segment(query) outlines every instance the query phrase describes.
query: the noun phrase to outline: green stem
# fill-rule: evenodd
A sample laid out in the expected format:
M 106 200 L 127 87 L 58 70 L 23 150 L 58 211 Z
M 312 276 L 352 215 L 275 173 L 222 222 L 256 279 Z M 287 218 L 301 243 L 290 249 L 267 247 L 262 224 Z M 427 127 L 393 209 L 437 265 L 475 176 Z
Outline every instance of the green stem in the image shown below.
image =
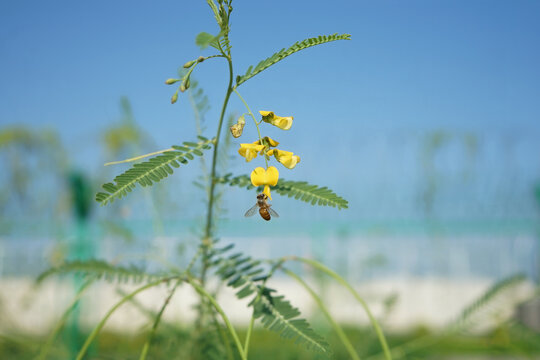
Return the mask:
M 215 315 L 215 312 L 212 312 L 212 320 L 221 338 L 222 342 L 225 347 L 227 355 L 227 359 L 232 360 L 235 358 L 231 348 L 230 341 L 230 340 L 227 334 L 222 327 L 222 326 L 218 321 Z M 247 353 L 246 356 L 247 358 Z
M 332 277 L 339 283 L 349 290 L 355 298 L 361 305 L 366 313 L 377 335 L 385 356 L 386 360 L 391 360 L 392 358 L 387 342 L 379 324 L 369 309 L 367 304 L 347 281 L 346 281 L 339 275 L 324 265 L 316 261 L 309 259 L 298 257 L 290 257 L 285 260 L 294 260 L 302 262 L 308 264 Z
M 41 360 L 45 359 L 57 335 L 60 331 L 64 325 L 72 311 L 73 311 L 88 287 L 89 287 L 95 279 L 90 279 L 80 287 L 74 299 L 70 305 L 64 313 L 59 321 L 49 336 L 45 344 L 42 348 L 39 355 L 36 359 Z
M 405 357 L 412 352 L 416 351 L 416 350 L 425 348 L 435 344 L 441 341 L 442 335 L 441 338 L 428 335 L 418 338 L 404 344 L 394 347 L 391 352 L 395 360 L 400 359 Z M 365 360 L 374 360 L 382 358 L 382 354 L 378 354 L 370 356 Z
M 112 307 L 94 329 L 88 337 L 83 346 L 77 355 L 76 360 L 82 360 L 88 348 L 105 324 L 108 319 L 119 307 L 139 293 L 150 288 L 158 285 L 165 281 L 173 279 L 174 278 L 164 278 L 141 287 L 131 293 L 120 300 L 117 304 Z
M 223 310 L 216 301 L 209 293 L 205 291 L 203 287 L 199 285 L 188 276 L 187 280 L 195 289 L 201 295 L 208 299 L 215 309 L 221 316 L 234 341 L 236 346 L 237 346 L 240 357 L 244 360 L 247 360 L 247 358 L 241 344 L 238 336 L 235 330 Z
M 217 55 L 213 55 L 205 57 L 204 56 L 204 60 L 207 60 L 213 58 L 222 57 L 226 58 L 227 56 L 220 54 L 215 54 Z
M 106 163 L 103 165 L 106 166 L 124 163 L 136 161 L 147 157 L 160 154 L 169 151 L 174 151 L 174 149 L 173 148 L 170 148 L 162 150 L 138 156 L 123 160 L 119 161 L 115 161 Z
M 254 326 L 255 318 L 255 310 L 253 310 L 253 313 L 250 320 L 250 323 L 247 330 L 244 346 L 244 351 L 246 355 L 246 358 L 248 355 L 249 345 L 251 337 L 252 330 Z
M 205 238 L 204 240 L 208 242 L 212 234 L 213 209 L 213 205 L 215 197 L 215 187 L 216 183 L 215 179 L 216 175 L 216 168 L 220 138 L 224 116 L 232 90 L 233 74 L 232 61 L 228 56 L 227 58 L 229 69 L 229 82 L 221 111 L 220 117 L 217 129 L 216 137 L 213 154 L 210 177 L 210 186 L 206 225 L 205 230 Z M 207 266 L 203 264 L 203 276 Z M 201 279 L 204 285 L 204 275 Z M 203 252 L 206 259 L 206 251 Z
M 139 360 L 145 360 L 151 343 L 155 335 L 155 333 L 159 324 L 165 309 L 168 305 L 177 288 L 181 282 L 182 279 L 179 279 L 171 290 L 168 296 L 164 302 L 159 312 L 156 317 L 154 322 L 150 333 L 143 347 Z
M 336 321 L 335 321 L 322 301 L 309 285 L 296 274 L 288 269 L 281 267 L 282 271 L 294 279 L 301 284 L 312 297 L 319 307 L 331 325 L 334 329 L 341 340 L 343 344 L 346 348 L 351 358 L 355 360 L 360 360 L 360 358 L 356 352 L 353 346 L 342 329 Z
M 230 57 L 226 57 L 229 69 L 229 81 L 226 93 L 222 107 L 215 140 L 212 161 L 210 177 L 209 179 L 210 183 L 208 195 L 209 197 L 207 211 L 207 216 L 204 237 L 202 240 L 202 245 L 203 249 L 202 254 L 202 266 L 200 278 L 200 281 L 203 288 L 205 287 L 206 278 L 206 274 L 209 266 L 208 261 L 208 253 L 212 244 L 213 218 L 213 213 L 215 196 L 216 174 L 216 169 L 219 145 L 221 132 L 226 109 L 232 92 L 233 72 L 232 61 Z M 199 331 L 203 323 L 204 305 L 201 300 L 201 303 L 198 319 L 196 325 L 196 329 Z
M 247 103 L 235 88 L 233 88 L 233 90 L 243 103 L 246 108 L 247 109 L 249 114 L 253 120 L 257 130 L 259 139 L 259 142 L 262 146 L 262 137 L 260 132 L 259 125 L 260 123 L 257 122 L 255 117 L 248 105 Z M 268 168 L 268 161 L 265 155 L 264 159 L 265 157 L 266 168 Z

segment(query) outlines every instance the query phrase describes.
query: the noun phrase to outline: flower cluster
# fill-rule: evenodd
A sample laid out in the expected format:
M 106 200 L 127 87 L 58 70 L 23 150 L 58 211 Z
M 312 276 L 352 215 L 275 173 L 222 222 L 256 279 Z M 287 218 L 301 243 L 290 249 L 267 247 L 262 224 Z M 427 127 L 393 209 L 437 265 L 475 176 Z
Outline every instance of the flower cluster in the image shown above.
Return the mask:
M 288 169 L 293 169 L 300 161 L 300 157 L 292 152 L 278 149 L 279 142 L 278 142 L 267 136 L 251 143 L 241 143 L 238 153 L 246 159 L 246 162 L 250 162 L 259 155 L 265 157 L 266 168 L 260 167 L 255 168 L 251 174 L 251 181 L 254 186 L 264 186 L 264 192 L 271 200 L 270 186 L 276 186 L 279 178 L 279 172 L 277 168 L 273 166 L 268 167 L 268 162 L 272 156 L 280 163 Z M 281 117 L 276 115 L 270 111 L 258 111 L 262 117 L 261 122 L 255 124 L 257 125 L 263 122 L 268 123 L 284 130 L 288 130 L 292 127 L 293 117 Z M 231 134 L 235 137 L 241 136 L 245 123 L 243 115 L 234 126 L 230 126 Z

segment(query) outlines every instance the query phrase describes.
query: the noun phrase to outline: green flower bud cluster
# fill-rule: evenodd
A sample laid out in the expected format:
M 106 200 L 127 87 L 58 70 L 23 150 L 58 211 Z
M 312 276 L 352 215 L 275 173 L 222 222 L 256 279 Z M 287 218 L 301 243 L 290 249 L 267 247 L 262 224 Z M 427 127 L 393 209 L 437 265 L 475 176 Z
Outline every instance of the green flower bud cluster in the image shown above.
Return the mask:
M 170 78 L 165 81 L 165 85 L 171 85 L 176 83 L 181 82 L 180 86 L 178 87 L 176 91 L 171 98 L 171 104 L 177 103 L 178 97 L 178 92 L 184 92 L 189 88 L 191 84 L 190 79 L 191 74 L 198 63 L 203 62 L 206 58 L 200 55 L 197 59 L 186 62 L 183 66 L 183 68 L 189 69 L 186 74 L 179 79 L 175 78 Z

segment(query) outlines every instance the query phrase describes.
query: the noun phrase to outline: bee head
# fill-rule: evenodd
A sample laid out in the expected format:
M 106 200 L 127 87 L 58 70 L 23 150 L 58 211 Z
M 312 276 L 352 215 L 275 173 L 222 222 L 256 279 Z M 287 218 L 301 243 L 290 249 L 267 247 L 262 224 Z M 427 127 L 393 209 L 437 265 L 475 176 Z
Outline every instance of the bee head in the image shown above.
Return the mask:
M 257 195 L 257 199 L 260 200 L 264 200 L 268 199 L 268 196 L 265 194 L 263 193 L 261 193 Z

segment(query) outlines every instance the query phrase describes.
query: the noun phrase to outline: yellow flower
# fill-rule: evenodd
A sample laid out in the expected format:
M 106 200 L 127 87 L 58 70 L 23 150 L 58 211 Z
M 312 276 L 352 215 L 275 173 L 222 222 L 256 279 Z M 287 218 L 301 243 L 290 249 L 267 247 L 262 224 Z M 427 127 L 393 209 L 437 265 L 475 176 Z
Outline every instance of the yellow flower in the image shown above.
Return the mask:
M 269 147 L 275 147 L 279 145 L 279 142 L 278 142 L 267 136 L 266 136 L 262 138 L 262 144 L 259 140 L 254 142 L 254 144 L 259 144 L 266 145 Z
M 266 171 L 263 167 L 258 167 L 253 170 L 251 174 L 251 181 L 254 186 L 260 186 L 264 185 L 263 193 L 267 195 L 271 200 L 270 186 L 274 186 L 277 184 L 279 177 L 279 172 L 276 167 L 270 166 Z
M 258 141 L 253 144 L 240 144 L 240 149 L 239 147 L 238 153 L 245 158 L 247 163 L 248 162 L 252 160 L 252 159 L 256 157 L 258 152 L 264 149 L 264 145 L 257 145 Z
M 300 157 L 297 155 L 293 155 L 293 152 L 284 151 L 276 149 L 271 149 L 273 150 L 269 150 L 266 154 L 270 156 L 274 155 L 276 159 L 286 167 L 289 169 L 293 169 L 300 160 Z
M 293 117 L 281 117 L 274 114 L 273 112 L 269 111 L 259 111 L 262 117 L 262 120 L 273 125 L 278 127 L 284 130 L 288 130 L 290 129 L 292 125 Z

